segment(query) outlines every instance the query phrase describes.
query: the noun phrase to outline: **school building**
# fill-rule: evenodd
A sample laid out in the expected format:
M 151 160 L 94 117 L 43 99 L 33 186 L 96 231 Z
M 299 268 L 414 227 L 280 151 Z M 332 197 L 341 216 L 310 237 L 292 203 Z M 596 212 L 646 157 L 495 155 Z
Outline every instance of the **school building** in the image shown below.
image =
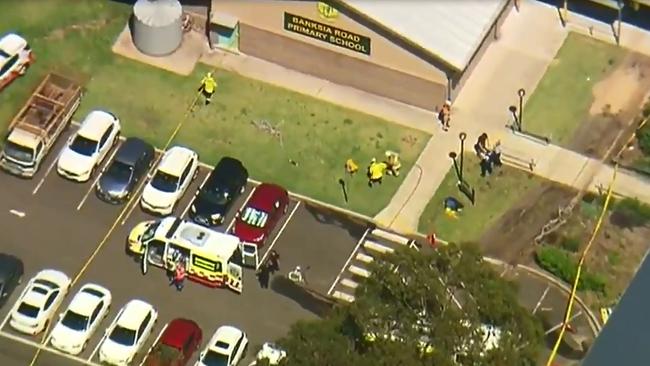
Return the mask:
M 367 0 L 342 0 L 327 2 L 288 0 L 212 0 L 209 17 L 208 34 L 211 46 L 245 54 L 272 62 L 291 69 L 429 110 L 440 108 L 445 100 L 455 97 L 489 45 L 499 37 L 500 25 L 514 6 L 513 0 L 424 1 L 418 0 L 385 1 Z

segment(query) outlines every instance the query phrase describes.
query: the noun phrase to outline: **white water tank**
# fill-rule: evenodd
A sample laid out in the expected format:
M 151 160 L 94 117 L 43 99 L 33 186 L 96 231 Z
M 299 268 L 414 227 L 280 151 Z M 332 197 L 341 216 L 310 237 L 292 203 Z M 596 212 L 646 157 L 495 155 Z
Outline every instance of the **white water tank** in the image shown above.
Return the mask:
M 183 10 L 179 0 L 138 0 L 135 4 L 133 10 L 133 15 L 131 21 L 131 33 L 134 44 L 142 53 L 152 56 L 165 56 L 175 51 L 181 44 L 183 36 L 182 26 Z

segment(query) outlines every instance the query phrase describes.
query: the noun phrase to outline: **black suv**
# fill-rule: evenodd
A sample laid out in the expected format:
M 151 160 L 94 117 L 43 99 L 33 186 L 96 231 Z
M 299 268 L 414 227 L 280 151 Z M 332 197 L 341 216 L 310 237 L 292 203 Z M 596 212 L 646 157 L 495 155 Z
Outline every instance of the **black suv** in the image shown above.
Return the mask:
M 24 272 L 23 262 L 17 257 L 4 253 L 0 253 L 0 306 L 3 306 L 11 294 L 20 283 Z
M 233 202 L 245 191 L 248 177 L 248 173 L 246 169 L 239 160 L 229 157 L 224 157 L 219 162 L 211 173 L 204 185 L 202 186 L 190 208 L 190 216 L 194 222 L 208 227 L 221 225 L 224 221 L 226 215 Z

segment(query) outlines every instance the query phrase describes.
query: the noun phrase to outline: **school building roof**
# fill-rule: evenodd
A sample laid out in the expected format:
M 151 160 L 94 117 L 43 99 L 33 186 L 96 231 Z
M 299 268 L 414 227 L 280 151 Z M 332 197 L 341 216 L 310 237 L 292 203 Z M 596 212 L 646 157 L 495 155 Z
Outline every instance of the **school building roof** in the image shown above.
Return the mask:
M 436 56 L 460 71 L 464 70 L 467 65 L 505 6 L 509 0 L 464 0 L 460 1 L 412 0 L 388 1 L 364 0 L 340 0 L 357 12 L 379 23 L 394 33 L 417 45 L 429 53 Z

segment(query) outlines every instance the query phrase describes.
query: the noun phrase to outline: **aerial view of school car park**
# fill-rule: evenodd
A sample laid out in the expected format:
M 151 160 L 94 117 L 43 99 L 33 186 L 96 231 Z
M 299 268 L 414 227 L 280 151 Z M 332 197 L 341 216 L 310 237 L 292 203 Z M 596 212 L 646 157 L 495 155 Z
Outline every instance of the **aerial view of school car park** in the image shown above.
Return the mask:
M 246 0 L 6 0 L 1 2 L 0 43 L 0 258 L 0 365 L 298 366 L 419 365 L 572 365 L 647 364 L 646 346 L 635 346 L 645 319 L 631 305 L 645 302 L 637 289 L 645 272 L 650 226 L 650 34 L 650 5 L 646 0 L 580 2 L 523 0 L 401 2 Z M 635 355 L 626 361 L 606 359 L 611 353 Z M 430 14 L 446 13 L 433 27 Z M 633 329 L 623 337 L 616 329 Z

